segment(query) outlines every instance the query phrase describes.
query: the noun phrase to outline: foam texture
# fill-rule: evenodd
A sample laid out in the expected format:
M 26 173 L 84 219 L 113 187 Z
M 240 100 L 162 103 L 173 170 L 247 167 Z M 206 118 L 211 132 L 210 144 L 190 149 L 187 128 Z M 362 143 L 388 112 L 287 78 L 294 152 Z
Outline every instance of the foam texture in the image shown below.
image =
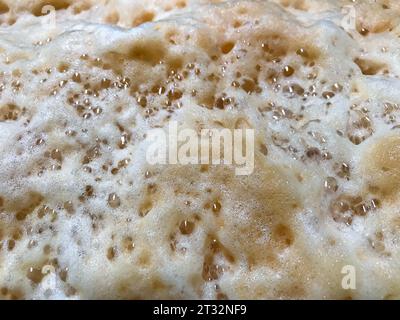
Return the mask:
M 143 1 L 1 0 L 0 11 L 0 299 L 306 299 L 313 298 L 352 299 L 371 298 L 400 299 L 400 99 L 399 30 L 400 5 L 398 1 L 291 0 L 259 1 L 153 0 Z M 251 176 L 236 176 L 233 166 L 151 166 L 146 163 L 147 133 L 151 128 L 167 128 L 170 121 L 177 121 L 182 128 L 254 128 L 256 136 L 255 169 Z M 357 290 L 343 290 L 341 268 L 352 264 L 357 270 Z M 355 27 L 343 26 L 344 7 L 350 5 L 357 11 Z M 57 8 L 55 26 L 41 11 L 46 4 Z

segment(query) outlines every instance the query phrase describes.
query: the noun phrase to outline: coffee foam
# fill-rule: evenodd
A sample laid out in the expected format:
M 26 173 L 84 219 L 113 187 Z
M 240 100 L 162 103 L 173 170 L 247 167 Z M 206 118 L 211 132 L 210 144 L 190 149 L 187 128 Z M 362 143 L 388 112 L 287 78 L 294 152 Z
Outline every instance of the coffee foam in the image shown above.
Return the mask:
M 398 9 L 396 3 L 387 1 L 389 10 L 368 2 L 354 5 L 377 18 L 368 20 L 369 33 L 358 28 L 345 31 L 340 26 L 342 1 L 311 1 L 232 1 L 222 3 L 199 1 L 115 1 L 46 1 L 1 1 L 10 9 L 2 14 L 3 22 L 14 15 L 14 23 L 5 22 L 0 30 L 1 68 L 0 142 L 1 146 L 0 187 L 0 292 L 2 298 L 134 299 L 167 298 L 222 299 L 275 298 L 395 298 L 399 296 L 399 231 L 397 174 L 399 100 L 396 29 L 380 31 L 377 25 L 386 11 Z M 251 176 L 238 177 L 231 166 L 150 166 L 146 161 L 146 133 L 153 128 L 166 128 L 172 120 L 187 128 L 254 128 L 256 136 L 255 169 Z M 341 288 L 341 268 L 351 264 L 357 269 L 357 290 L 349 292 Z M 55 28 L 43 27 L 43 18 L 34 10 L 45 4 L 55 5 L 58 19 Z M 138 9 L 155 14 L 138 18 Z

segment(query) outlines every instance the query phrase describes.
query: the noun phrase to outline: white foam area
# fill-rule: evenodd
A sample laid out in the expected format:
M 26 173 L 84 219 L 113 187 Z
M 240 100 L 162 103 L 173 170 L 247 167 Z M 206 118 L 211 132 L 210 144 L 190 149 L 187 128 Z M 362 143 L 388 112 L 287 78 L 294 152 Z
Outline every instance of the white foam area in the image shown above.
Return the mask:
M 153 298 L 196 299 L 399 298 L 400 222 L 397 210 L 400 185 L 386 186 L 385 181 L 400 175 L 394 161 L 398 159 L 399 83 L 397 29 L 378 32 L 361 35 L 358 30 L 343 30 L 340 26 L 344 1 L 287 1 L 231 1 L 206 5 L 207 1 L 154 1 L 89 1 L 86 10 L 73 14 L 80 1 L 56 12 L 59 20 L 55 29 L 43 28 L 43 18 L 30 14 L 38 2 L 2 1 L 14 10 L 1 15 L 0 44 L 0 177 L 0 298 L 39 299 L 149 299 Z M 146 161 L 146 133 L 153 128 L 167 129 L 171 120 L 188 129 L 252 127 L 257 135 L 255 172 L 249 177 L 235 176 L 233 167 L 197 166 L 150 166 Z M 351 264 L 357 269 L 357 290 L 343 291 L 341 267 Z M 355 4 L 373 16 L 377 25 L 386 10 L 399 10 L 395 1 L 387 1 L 392 9 L 378 9 L 372 3 Z M 137 26 L 140 11 L 155 12 L 152 21 Z M 379 145 L 391 139 L 390 151 L 379 150 Z M 40 270 L 50 265 L 55 271 L 45 276 Z M 351 207 L 341 211 L 334 206 L 340 202 Z M 5 23 L 13 14 L 18 18 L 12 26 Z M 336 186 L 324 187 L 328 177 L 335 181 Z M 360 205 L 370 206 L 365 214 L 359 214 Z M 285 65 L 293 68 L 293 74 L 283 74 Z M 228 101 L 222 108 L 218 101 L 221 96 Z M 374 199 L 377 208 L 369 208 Z M 378 68 L 373 62 L 386 64 Z

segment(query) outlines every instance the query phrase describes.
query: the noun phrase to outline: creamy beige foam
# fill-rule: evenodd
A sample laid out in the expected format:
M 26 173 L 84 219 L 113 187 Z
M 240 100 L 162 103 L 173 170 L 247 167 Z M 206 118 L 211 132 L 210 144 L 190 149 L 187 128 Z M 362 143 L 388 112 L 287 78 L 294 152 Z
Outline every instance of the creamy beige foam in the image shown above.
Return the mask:
M 297 298 L 400 298 L 400 224 L 399 201 L 400 155 L 399 6 L 397 1 L 276 0 L 272 1 L 71 1 L 4 1 L 0 1 L 0 297 L 4 299 L 60 298 L 79 299 L 110 298 L 236 299 Z M 146 163 L 146 132 L 153 128 L 167 128 L 170 120 L 199 131 L 203 128 L 253 128 L 256 134 L 255 169 L 251 176 L 236 176 L 233 166 L 151 166 Z M 352 264 L 357 271 L 357 290 L 343 290 L 341 269 Z M 353 5 L 357 13 L 355 27 L 343 26 L 344 6 Z M 41 12 L 42 6 L 51 4 L 57 9 L 55 26 Z

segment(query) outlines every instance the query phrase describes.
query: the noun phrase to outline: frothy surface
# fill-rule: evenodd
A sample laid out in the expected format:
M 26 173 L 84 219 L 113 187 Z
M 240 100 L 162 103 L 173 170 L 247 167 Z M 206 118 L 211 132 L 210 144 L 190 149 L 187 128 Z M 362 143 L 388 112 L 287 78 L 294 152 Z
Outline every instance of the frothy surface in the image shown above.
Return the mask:
M 2 0 L 0 4 L 0 295 L 4 299 L 58 298 L 83 299 L 106 298 L 136 299 L 165 298 L 223 299 L 308 298 L 400 298 L 400 218 L 399 211 L 400 146 L 399 17 L 400 8 L 397 1 L 278 0 L 274 1 L 20 1 Z M 234 166 L 151 166 L 146 163 L 146 133 L 153 128 L 166 128 L 172 119 L 187 128 L 253 128 L 256 134 L 255 169 L 251 176 L 235 176 Z M 357 290 L 343 290 L 341 268 L 346 265 L 356 266 Z M 343 6 L 354 6 L 358 15 L 354 28 L 343 25 Z M 40 11 L 47 3 L 56 7 L 57 23 L 52 27 Z

